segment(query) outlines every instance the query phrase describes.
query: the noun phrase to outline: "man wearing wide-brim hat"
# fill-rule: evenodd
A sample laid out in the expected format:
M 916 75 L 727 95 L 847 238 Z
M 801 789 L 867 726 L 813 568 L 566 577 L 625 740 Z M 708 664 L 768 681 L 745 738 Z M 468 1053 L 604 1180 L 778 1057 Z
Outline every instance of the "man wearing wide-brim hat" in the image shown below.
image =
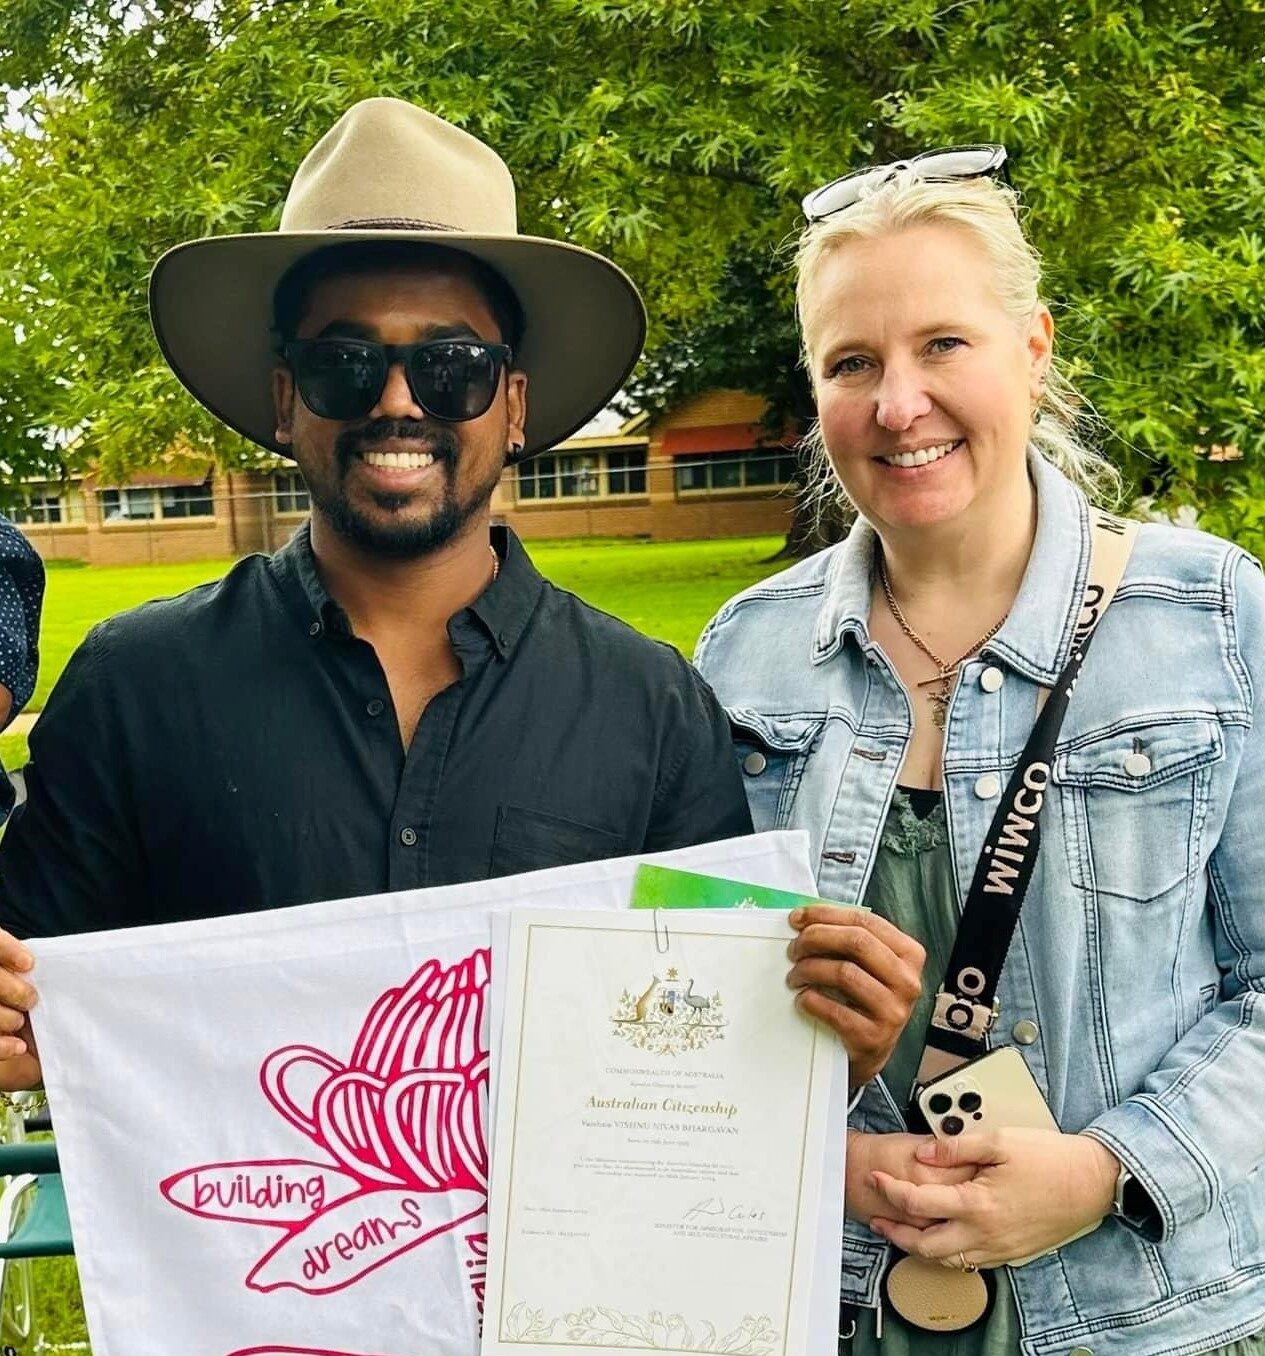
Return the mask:
M 222 582 L 124 614 L 96 627 L 70 662 L 32 737 L 27 804 L 0 849 L 0 925 L 20 937 L 224 914 L 432 885 L 698 842 L 750 831 L 748 809 L 721 709 L 681 656 L 546 583 L 510 531 L 490 528 L 489 498 L 506 463 L 559 442 L 606 404 L 639 356 L 645 316 L 634 286 L 614 265 L 587 250 L 517 234 L 513 182 L 497 154 L 461 130 L 405 102 L 374 98 L 354 106 L 312 149 L 294 178 L 278 232 L 194 241 L 165 254 L 152 274 L 151 309 L 159 344 L 182 383 L 219 418 L 262 446 L 295 458 L 311 490 L 312 520 L 276 556 L 241 560 Z M 39 1069 L 20 1037 L 0 1035 L 0 1084 L 23 1087 Z M 28 998 L 17 944 L 0 938 L 0 1005 Z

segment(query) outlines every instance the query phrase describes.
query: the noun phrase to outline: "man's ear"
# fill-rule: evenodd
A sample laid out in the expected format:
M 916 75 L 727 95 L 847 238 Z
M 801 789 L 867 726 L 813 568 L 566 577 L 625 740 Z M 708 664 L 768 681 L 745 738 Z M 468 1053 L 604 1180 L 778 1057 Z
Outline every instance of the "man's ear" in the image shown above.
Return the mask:
M 276 424 L 274 436 L 278 444 L 287 445 L 291 443 L 293 436 L 292 431 L 293 411 L 296 394 L 292 373 L 288 367 L 280 363 L 273 369 L 271 382 Z
M 522 448 L 526 444 L 527 394 L 528 378 L 526 372 L 510 370 L 507 374 L 507 456 L 514 447 Z

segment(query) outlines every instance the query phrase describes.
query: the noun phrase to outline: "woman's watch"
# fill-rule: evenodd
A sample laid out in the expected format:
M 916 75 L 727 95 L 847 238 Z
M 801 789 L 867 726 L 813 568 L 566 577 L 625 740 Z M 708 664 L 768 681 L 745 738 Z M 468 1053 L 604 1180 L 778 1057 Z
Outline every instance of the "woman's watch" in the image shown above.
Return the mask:
M 1116 1180 L 1111 1214 L 1134 1224 L 1144 1223 L 1158 1215 L 1155 1207 L 1144 1186 L 1132 1173 L 1128 1167 L 1122 1164 Z

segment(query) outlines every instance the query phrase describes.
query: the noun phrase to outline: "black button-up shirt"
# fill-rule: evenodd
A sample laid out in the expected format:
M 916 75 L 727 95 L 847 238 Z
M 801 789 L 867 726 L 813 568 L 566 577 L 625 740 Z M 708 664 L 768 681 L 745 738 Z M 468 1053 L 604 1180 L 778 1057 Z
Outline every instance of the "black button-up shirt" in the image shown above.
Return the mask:
M 512 533 L 496 530 L 501 576 L 447 627 L 463 675 L 428 704 L 406 753 L 386 680 L 372 645 L 358 638 L 319 580 L 306 527 L 276 556 L 243 559 L 220 582 L 125 613 L 96 627 L 73 657 L 32 733 L 27 798 L 0 844 L 0 925 L 20 935 L 47 935 L 236 913 L 327 899 L 472 880 L 554 865 L 668 848 L 750 832 L 750 819 L 723 712 L 704 683 L 673 648 L 653 641 L 543 580 Z

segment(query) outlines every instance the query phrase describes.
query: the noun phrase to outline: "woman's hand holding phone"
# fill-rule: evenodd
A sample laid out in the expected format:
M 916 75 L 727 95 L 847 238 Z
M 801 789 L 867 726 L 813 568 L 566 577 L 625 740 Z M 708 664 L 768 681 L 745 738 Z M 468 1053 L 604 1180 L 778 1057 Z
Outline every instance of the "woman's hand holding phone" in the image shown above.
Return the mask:
M 945 1168 L 925 1162 L 917 1156 L 917 1149 L 931 1143 L 926 1136 L 906 1133 L 890 1133 L 882 1134 L 848 1131 L 845 1182 L 845 1212 L 847 1217 L 868 1224 L 874 1215 L 892 1216 L 893 1204 L 874 1186 L 873 1175 L 877 1171 L 917 1184 L 953 1185 L 969 1181 L 977 1170 L 970 1165 Z M 935 1222 L 932 1217 L 900 1215 L 900 1222 L 922 1228 Z
M 926 1141 L 915 1151 L 918 1163 L 938 1169 L 976 1169 L 970 1180 L 956 1184 L 920 1184 L 879 1169 L 871 1172 L 873 1187 L 890 1205 L 890 1215 L 875 1215 L 869 1226 L 906 1253 L 956 1266 L 962 1261 L 986 1268 L 1037 1256 L 1096 1226 L 1111 1211 L 1120 1163 L 1101 1143 L 1087 1136 L 1042 1129 L 1002 1128 L 977 1132 L 968 1131 L 951 1139 Z M 902 1221 L 918 1217 L 938 1221 L 921 1228 Z

